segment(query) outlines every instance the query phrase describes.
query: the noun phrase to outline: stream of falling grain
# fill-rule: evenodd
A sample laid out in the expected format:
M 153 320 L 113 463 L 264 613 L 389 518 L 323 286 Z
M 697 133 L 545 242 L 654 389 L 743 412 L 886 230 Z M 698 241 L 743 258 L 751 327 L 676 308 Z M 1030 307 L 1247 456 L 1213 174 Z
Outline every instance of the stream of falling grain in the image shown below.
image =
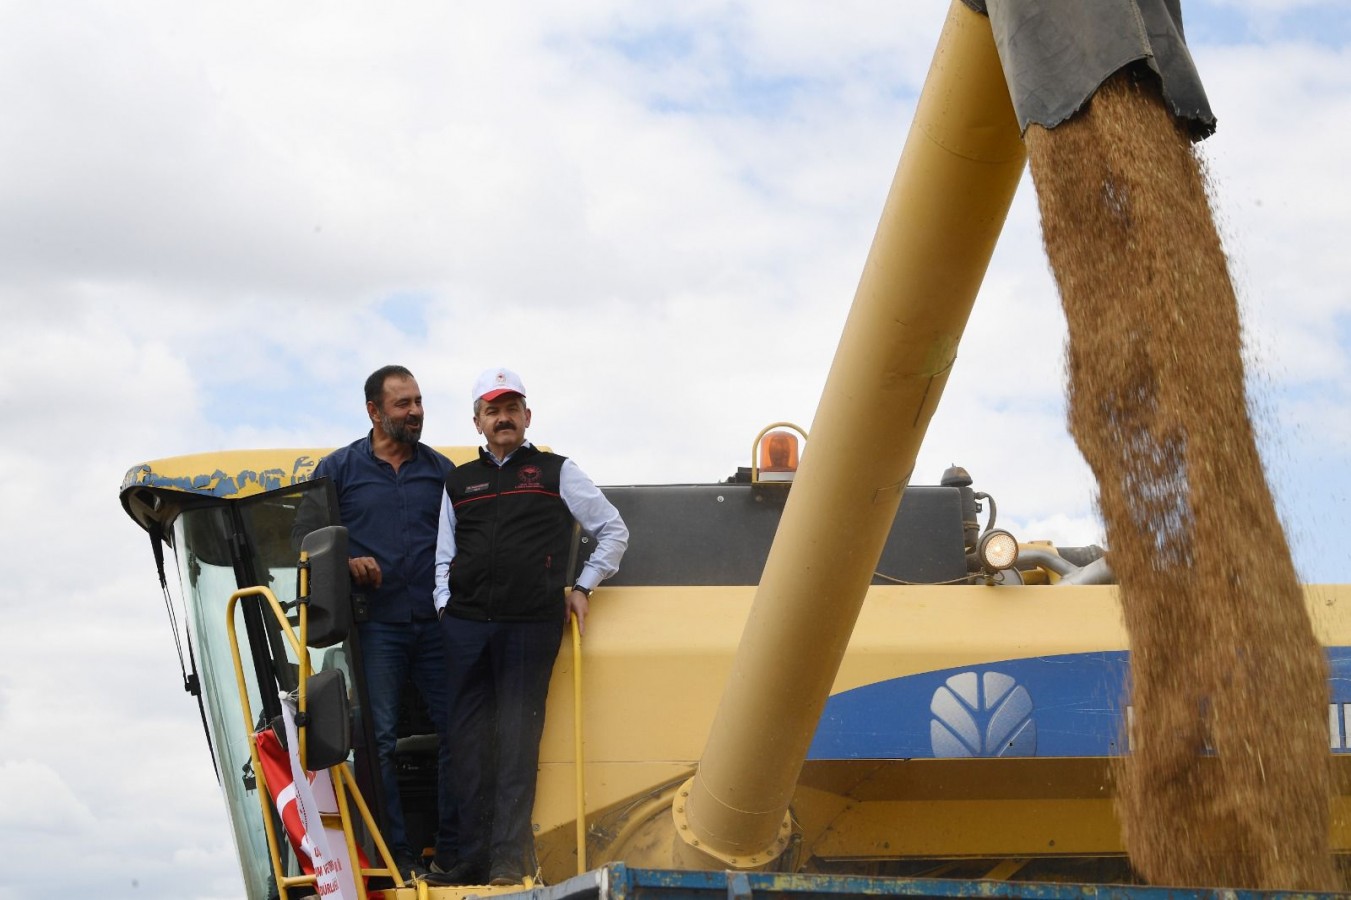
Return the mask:
M 1259 457 L 1246 403 L 1238 306 L 1207 198 L 1204 178 L 1188 136 L 1167 111 L 1153 79 L 1121 73 L 1109 80 L 1081 114 L 1051 131 L 1032 125 L 1026 138 L 1041 211 L 1044 240 L 1067 318 L 1070 429 L 1098 481 L 1100 505 L 1131 643 L 1134 722 L 1130 751 L 1117 768 L 1118 807 L 1132 864 L 1152 884 L 1329 891 L 1337 886 L 1329 850 L 1330 768 L 1325 667 Z

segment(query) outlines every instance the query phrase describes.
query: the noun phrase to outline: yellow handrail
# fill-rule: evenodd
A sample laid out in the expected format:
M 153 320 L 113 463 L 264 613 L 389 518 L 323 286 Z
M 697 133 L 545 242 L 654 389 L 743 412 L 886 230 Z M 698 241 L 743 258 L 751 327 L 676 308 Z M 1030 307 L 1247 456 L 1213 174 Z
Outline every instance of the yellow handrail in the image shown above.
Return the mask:
M 574 748 L 576 792 L 576 812 L 577 874 L 582 875 L 587 869 L 586 857 L 585 786 L 583 747 L 582 698 L 582 661 L 580 628 L 576 616 L 570 616 L 574 661 L 573 666 Z
M 297 658 L 299 669 L 299 687 L 298 708 L 303 713 L 306 708 L 306 682 L 310 669 L 309 654 L 302 637 L 307 635 L 307 603 L 300 604 L 301 637 L 291 626 L 280 603 L 268 587 L 256 586 L 235 591 L 228 599 L 226 613 L 227 629 L 246 732 L 248 736 L 252 769 L 258 784 L 258 795 L 279 896 L 286 900 L 288 887 L 317 883 L 317 875 L 288 876 L 282 870 L 280 852 L 273 822 L 272 801 L 258 752 L 251 708 L 235 624 L 235 607 L 245 597 L 258 596 L 265 600 Z M 359 867 L 354 879 L 359 900 L 368 900 L 363 876 L 375 874 L 388 875 L 398 883 L 402 877 L 366 803 L 345 764 L 340 763 L 332 767 L 337 775 L 333 784 L 339 807 L 339 814 L 350 860 L 356 864 L 359 857 L 347 802 L 349 796 L 355 801 L 385 867 Z M 301 728 L 298 751 L 304 768 L 308 771 L 305 756 L 305 735 Z M 307 596 L 307 566 L 301 566 L 301 596 Z

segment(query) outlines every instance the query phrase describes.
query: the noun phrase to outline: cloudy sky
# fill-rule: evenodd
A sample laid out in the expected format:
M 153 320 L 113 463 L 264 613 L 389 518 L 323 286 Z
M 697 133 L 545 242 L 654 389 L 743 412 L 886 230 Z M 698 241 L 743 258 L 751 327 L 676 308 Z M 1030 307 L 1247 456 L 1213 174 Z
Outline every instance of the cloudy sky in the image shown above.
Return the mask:
M 0 900 L 22 896 L 235 897 L 242 889 L 193 700 L 184 694 L 146 538 L 121 512 L 116 495 L 124 471 L 142 460 L 221 448 L 339 445 L 365 430 L 360 382 L 377 365 L 398 361 L 417 372 L 429 407 L 428 441 L 470 443 L 469 382 L 479 369 L 504 363 L 523 373 L 535 411 L 533 436 L 577 458 L 600 483 L 709 481 L 731 474 L 761 426 L 781 418 L 809 425 L 947 7 L 944 0 L 678 3 L 454 4 L 78 2 L 0 1 L 0 455 L 0 529 L 12 566 L 0 589 L 0 818 Z M 1351 270 L 1351 14 L 1343 0 L 1205 0 L 1186 4 L 1190 41 L 1220 125 L 1204 148 L 1247 325 L 1253 404 L 1274 488 L 1305 580 L 1350 582 Z M 967 466 L 1017 534 L 1079 544 L 1101 540 L 1090 478 L 1063 425 L 1063 320 L 1042 252 L 1030 181 L 1019 193 L 914 478 L 932 484 L 951 461 Z

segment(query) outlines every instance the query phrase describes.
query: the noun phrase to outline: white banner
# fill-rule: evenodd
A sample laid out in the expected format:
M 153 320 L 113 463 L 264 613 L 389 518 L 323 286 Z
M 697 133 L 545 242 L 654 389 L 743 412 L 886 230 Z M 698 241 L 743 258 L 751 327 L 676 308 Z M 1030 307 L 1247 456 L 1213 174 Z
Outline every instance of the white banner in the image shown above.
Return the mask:
M 344 835 L 340 827 L 328 828 L 322 823 L 321 812 L 336 813 L 336 797 L 328 770 L 312 774 L 314 785 L 302 767 L 299 757 L 299 737 L 295 723 L 296 701 L 284 691 L 280 694 L 292 776 L 292 789 L 303 832 L 300 848 L 311 860 L 316 878 L 316 891 L 320 897 L 336 900 L 354 900 L 358 896 Z M 285 806 L 279 796 L 278 807 Z

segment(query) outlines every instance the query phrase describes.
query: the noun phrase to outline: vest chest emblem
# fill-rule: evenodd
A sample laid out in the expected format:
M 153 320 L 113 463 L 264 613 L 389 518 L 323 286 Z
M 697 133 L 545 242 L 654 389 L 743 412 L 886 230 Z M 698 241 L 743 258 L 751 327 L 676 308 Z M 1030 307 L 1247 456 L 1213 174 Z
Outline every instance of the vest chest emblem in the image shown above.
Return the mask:
M 527 465 L 520 468 L 517 474 L 516 488 L 520 489 L 533 489 L 542 487 L 542 473 L 539 467 L 534 465 Z

